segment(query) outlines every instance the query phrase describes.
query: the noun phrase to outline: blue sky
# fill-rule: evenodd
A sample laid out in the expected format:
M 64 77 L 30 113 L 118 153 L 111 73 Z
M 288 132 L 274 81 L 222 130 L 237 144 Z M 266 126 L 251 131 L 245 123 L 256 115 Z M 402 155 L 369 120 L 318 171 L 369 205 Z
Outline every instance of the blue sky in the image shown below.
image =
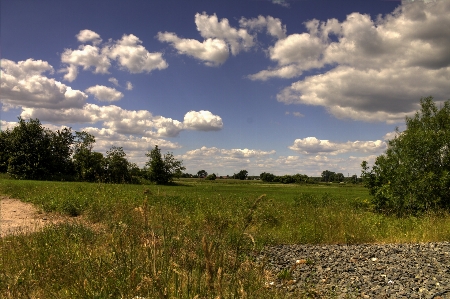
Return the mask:
M 55 130 L 68 125 L 77 131 L 86 130 L 96 137 L 96 150 L 104 153 L 113 145 L 123 147 L 129 159 L 142 167 L 146 160 L 145 154 L 154 144 L 182 159 L 188 173 L 195 173 L 201 169 L 221 175 L 233 174 L 244 168 L 252 175 L 269 172 L 279 175 L 300 173 L 315 176 L 326 170 L 359 175 L 361 160 L 372 161 L 386 149 L 386 139 L 392 138 L 395 127 L 404 128 L 404 117 L 416 112 L 421 97 L 432 95 L 438 101 L 450 99 L 450 1 L 404 1 L 358 0 L 299 0 L 295 1 L 269 0 L 210 1 L 154 0 L 107 1 L 9 0 L 1 1 L 1 129 L 14 126 L 18 116 L 40 119 L 45 126 Z

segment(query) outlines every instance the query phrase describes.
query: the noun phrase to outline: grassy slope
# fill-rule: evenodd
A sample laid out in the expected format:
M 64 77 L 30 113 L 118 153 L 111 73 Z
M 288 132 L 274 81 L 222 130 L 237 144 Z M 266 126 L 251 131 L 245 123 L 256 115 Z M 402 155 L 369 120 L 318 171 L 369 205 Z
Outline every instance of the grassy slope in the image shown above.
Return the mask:
M 104 229 L 99 231 L 80 225 L 63 225 L 46 229 L 42 232 L 27 236 L 15 236 L 2 239 L 2 254 L 0 272 L 0 297 L 11 298 L 28 297 L 53 298 L 132 298 L 138 296 L 153 298 L 216 298 L 274 298 L 287 296 L 274 290 L 264 289 L 267 274 L 253 262 L 252 255 L 265 245 L 287 243 L 325 243 L 418 242 L 450 240 L 449 215 L 426 215 L 420 218 L 413 217 L 401 219 L 374 214 L 370 210 L 368 192 L 359 186 L 327 185 L 290 185 L 268 184 L 252 181 L 219 180 L 211 182 L 185 179 L 175 186 L 113 185 L 82 183 L 19 181 L 2 179 L 0 183 L 0 192 L 37 204 L 47 211 L 56 211 L 74 215 L 85 214 L 91 221 L 103 224 Z

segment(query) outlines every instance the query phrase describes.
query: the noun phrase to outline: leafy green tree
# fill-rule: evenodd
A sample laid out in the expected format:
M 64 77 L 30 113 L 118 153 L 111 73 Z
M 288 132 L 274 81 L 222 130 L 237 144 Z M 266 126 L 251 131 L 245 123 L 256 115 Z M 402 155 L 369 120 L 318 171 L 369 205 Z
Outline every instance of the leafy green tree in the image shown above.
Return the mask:
M 27 121 L 19 117 L 19 122 L 17 126 L 12 129 L 8 135 L 6 148 L 8 157 L 8 164 L 7 169 L 8 173 L 14 177 L 22 179 L 39 179 L 45 177 L 48 173 L 49 153 L 48 149 L 50 146 L 50 139 L 44 127 L 43 127 L 38 119 L 31 119 Z
M 0 145 L 3 149 L 3 153 L 0 158 L 0 166 L 3 171 L 6 167 L 8 173 L 17 178 L 24 179 L 44 179 L 59 178 L 63 175 L 70 173 L 72 169 L 70 156 L 71 154 L 71 146 L 73 141 L 70 128 L 55 132 L 48 129 L 44 128 L 38 119 L 25 120 L 19 117 L 18 125 L 11 130 L 2 132 L 2 141 Z
M 240 170 L 242 171 L 239 171 L 239 173 L 233 175 L 233 178 L 242 180 L 246 180 L 248 175 L 248 171 L 244 170 Z
M 324 170 L 326 171 L 323 171 L 321 175 L 322 179 L 322 181 L 329 182 L 335 181 L 335 177 L 336 173 L 328 170 Z
M 279 176 L 278 179 L 279 182 L 284 184 L 288 184 L 295 183 L 295 178 L 294 180 L 293 176 L 289 175 L 282 175 L 284 176 Z
M 73 176 L 74 172 L 74 166 L 72 158 L 73 150 L 72 146 L 74 142 L 74 136 L 70 128 L 65 128 L 54 132 L 49 132 L 51 139 L 50 147 L 51 163 L 49 163 L 49 171 L 53 177 L 60 178 L 67 176 Z
M 84 131 L 80 132 L 75 132 L 75 140 L 73 160 L 77 179 L 83 181 L 100 181 L 104 178 L 105 168 L 105 160 L 102 154 L 98 152 L 94 152 L 93 148 L 95 141 L 95 137 L 92 135 Z
M 450 209 L 450 100 L 446 101 L 440 109 L 435 104 L 432 97 L 420 99 L 421 109 L 412 117 L 406 117 L 406 130 L 402 132 L 397 131 L 397 136 L 393 139 L 388 141 L 388 147 L 385 153 L 377 158 L 371 170 L 366 161 L 362 163 L 362 176 L 364 184 L 373 196 L 373 203 L 378 210 L 387 213 L 394 213 L 398 215 L 412 214 L 440 208 Z
M 216 180 L 217 176 L 216 176 L 214 173 L 209 175 L 204 179 L 209 180 Z
M 260 179 L 264 182 L 272 182 L 274 181 L 276 176 L 273 174 L 264 172 L 260 174 Z
M 113 183 L 127 183 L 131 182 L 132 178 L 129 168 L 130 164 L 126 158 L 126 155 L 122 147 L 112 146 L 110 150 L 106 152 L 105 163 L 105 181 Z
M 13 177 L 25 179 L 60 179 L 73 175 L 73 166 L 71 157 L 72 153 L 73 135 L 70 128 L 66 128 L 54 132 L 48 129 L 44 128 L 38 119 L 25 120 L 19 117 L 18 125 L 11 130 L 0 132 L 0 172 L 9 172 Z
M 6 130 L 4 131 L 0 131 L 0 172 L 2 173 L 6 173 L 8 169 L 9 151 L 8 147 L 9 143 L 10 130 Z
M 200 178 L 205 178 L 209 175 L 208 174 L 205 170 L 201 170 L 197 172 L 197 176 Z
M 293 176 L 295 183 L 299 184 L 302 183 L 307 183 L 309 178 L 308 177 L 307 175 L 300 174 L 296 174 Z
M 148 168 L 148 178 L 149 180 L 158 184 L 166 184 L 172 181 L 175 176 L 181 176 L 183 170 L 186 168 L 182 166 L 182 161 L 176 160 L 172 153 L 168 153 L 162 156 L 160 150 L 156 144 L 154 149 L 150 150 L 146 155 L 149 159 L 149 161 L 145 163 Z
M 335 173 L 334 180 L 340 182 L 344 181 L 345 177 L 343 173 L 337 173 L 336 175 Z

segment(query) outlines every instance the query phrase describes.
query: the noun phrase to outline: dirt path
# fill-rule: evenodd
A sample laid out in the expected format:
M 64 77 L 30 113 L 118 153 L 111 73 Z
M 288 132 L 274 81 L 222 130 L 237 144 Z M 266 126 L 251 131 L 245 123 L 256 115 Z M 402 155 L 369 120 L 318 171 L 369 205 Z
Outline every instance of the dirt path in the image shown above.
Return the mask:
M 38 210 L 35 206 L 29 203 L 25 203 L 17 199 L 13 199 L 6 196 L 0 195 L 0 237 L 17 233 L 27 233 L 37 231 L 47 225 L 62 222 L 68 217 L 64 217 L 53 214 L 43 213 Z

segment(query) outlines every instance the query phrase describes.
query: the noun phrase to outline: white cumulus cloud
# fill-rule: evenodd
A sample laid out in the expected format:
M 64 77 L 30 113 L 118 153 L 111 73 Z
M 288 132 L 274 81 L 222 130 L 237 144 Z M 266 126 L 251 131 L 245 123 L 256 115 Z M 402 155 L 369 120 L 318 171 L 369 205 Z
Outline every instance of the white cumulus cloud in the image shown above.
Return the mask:
M 91 70 L 97 74 L 108 74 L 113 61 L 117 61 L 119 67 L 132 73 L 137 73 L 150 72 L 154 70 L 161 70 L 167 68 L 168 64 L 163 58 L 161 52 L 150 52 L 142 45 L 142 41 L 136 36 L 132 34 L 122 36 L 120 40 L 103 43 L 100 35 L 93 31 L 86 29 L 80 31 L 77 35 L 78 42 L 84 43 L 76 49 L 65 49 L 61 56 L 61 60 L 66 66 L 59 71 L 65 73 L 64 79 L 70 82 L 76 79 L 78 72 L 78 68 L 81 67 L 85 70 Z M 91 41 L 93 45 L 84 44 Z
M 178 53 L 187 55 L 195 58 L 205 62 L 206 65 L 211 66 L 217 66 L 224 63 L 227 59 L 229 55 L 229 51 L 228 47 L 224 41 L 219 39 L 213 39 L 209 38 L 201 42 L 194 39 L 185 39 L 179 38 L 176 34 L 168 32 L 159 32 L 158 37 L 159 41 L 164 42 L 169 42 L 174 48 L 178 50 Z
M 286 36 L 286 26 L 282 24 L 281 20 L 277 18 L 270 16 L 265 17 L 260 15 L 256 18 L 251 19 L 241 18 L 239 22 L 241 27 L 246 27 L 252 30 L 260 30 L 265 29 L 268 34 L 279 39 L 284 39 Z
M 254 36 L 250 35 L 247 30 L 242 28 L 236 29 L 230 26 L 228 19 L 224 18 L 219 21 L 218 17 L 214 14 L 210 16 L 205 13 L 200 14 L 198 12 L 195 16 L 195 24 L 197 25 L 197 29 L 200 33 L 203 38 L 212 38 L 219 39 L 225 41 L 230 47 L 232 55 L 236 55 L 242 50 L 247 50 L 254 46 Z
M 307 137 L 302 139 L 296 139 L 293 145 L 289 146 L 289 150 L 290 149 L 303 154 L 308 154 L 328 153 L 334 155 L 345 153 L 353 152 L 360 153 L 380 153 L 386 149 L 386 144 L 383 140 L 369 141 L 359 141 L 337 142 L 331 142 L 328 140 L 320 140 L 314 137 Z
M 213 114 L 209 111 L 202 110 L 200 111 L 191 111 L 185 114 L 184 118 L 184 122 L 185 128 L 194 130 L 205 131 L 213 131 L 222 130 L 223 124 L 221 117 Z
M 99 44 L 103 40 L 99 37 L 101 36 L 95 32 L 91 30 L 85 29 L 86 30 L 81 30 L 76 36 L 79 42 L 84 43 L 91 42 L 95 45 Z
M 419 108 L 418 103 L 420 98 L 431 95 L 437 100 L 446 100 L 450 91 L 450 50 L 450 1 L 438 1 L 432 5 L 421 2 L 416 2 L 401 6 L 391 13 L 373 20 L 369 15 L 353 13 L 341 22 L 335 19 L 324 21 L 312 20 L 305 23 L 307 32 L 292 34 L 276 42 L 274 46 L 269 48 L 269 57 L 278 65 L 249 76 L 251 80 L 267 80 L 273 77 L 290 78 L 301 75 L 305 71 L 316 70 L 317 75 L 311 75 L 282 90 L 277 96 L 278 101 L 288 104 L 301 104 L 323 106 L 336 117 L 367 121 L 399 122 Z M 319 71 L 327 66 L 329 70 Z
M 105 51 L 110 58 L 117 60 L 119 64 L 122 68 L 127 70 L 131 73 L 135 73 L 150 72 L 157 69 L 160 70 L 167 68 L 168 66 L 167 62 L 162 58 L 162 53 L 158 52 L 151 53 L 142 46 L 142 42 L 139 38 L 132 34 L 124 35 L 121 40 L 116 41 L 114 45 Z
M 117 79 L 113 77 L 109 78 L 108 81 L 112 83 L 116 86 L 119 86 L 119 83 Z
M 193 57 L 202 61 L 209 66 L 217 66 L 222 64 L 229 58 L 229 52 L 235 55 L 242 51 L 246 51 L 255 45 L 255 37 L 248 33 L 247 29 L 241 28 L 237 29 L 230 26 L 228 19 L 224 18 L 219 21 L 218 17 L 214 14 L 210 16 L 205 13 L 200 14 L 198 12 L 195 16 L 195 23 L 200 34 L 205 39 L 201 41 L 194 39 L 179 38 L 174 32 L 159 32 L 157 36 L 160 42 L 169 42 L 180 54 L 184 54 Z
M 90 87 L 85 90 L 88 93 L 93 94 L 96 99 L 100 101 L 111 102 L 120 100 L 124 95 L 120 92 L 113 88 L 108 87 L 101 85 L 96 85 Z
M 83 70 L 88 70 L 92 68 L 94 73 L 105 74 L 109 73 L 108 70 L 111 65 L 111 63 L 107 56 L 105 55 L 99 47 L 90 45 L 80 45 L 77 50 L 67 49 L 62 53 L 61 58 L 62 62 L 68 65 L 65 70 L 67 73 L 64 77 L 64 79 L 70 82 L 76 79 L 78 72 L 77 68 L 82 66 Z
M 2 102 L 9 105 L 27 107 L 56 108 L 82 107 L 85 103 L 87 98 L 86 94 L 78 90 L 74 90 L 70 87 L 52 78 L 48 78 L 44 73 L 53 74 L 54 70 L 52 66 L 45 61 L 39 60 L 28 59 L 24 61 L 15 62 L 7 59 L 1 59 L 1 83 L 0 87 Z
M 114 105 L 101 106 L 93 104 L 86 104 L 81 108 L 60 109 L 38 108 L 24 108 L 21 114 L 22 118 L 37 118 L 41 120 L 56 123 L 92 123 L 101 122 L 104 128 L 122 134 L 132 134 L 154 138 L 159 137 L 174 137 L 184 130 L 213 131 L 221 130 L 223 124 L 220 116 L 214 115 L 208 111 L 191 111 L 187 113 L 183 122 L 174 119 L 161 116 L 155 116 L 150 111 L 144 110 L 127 110 Z

